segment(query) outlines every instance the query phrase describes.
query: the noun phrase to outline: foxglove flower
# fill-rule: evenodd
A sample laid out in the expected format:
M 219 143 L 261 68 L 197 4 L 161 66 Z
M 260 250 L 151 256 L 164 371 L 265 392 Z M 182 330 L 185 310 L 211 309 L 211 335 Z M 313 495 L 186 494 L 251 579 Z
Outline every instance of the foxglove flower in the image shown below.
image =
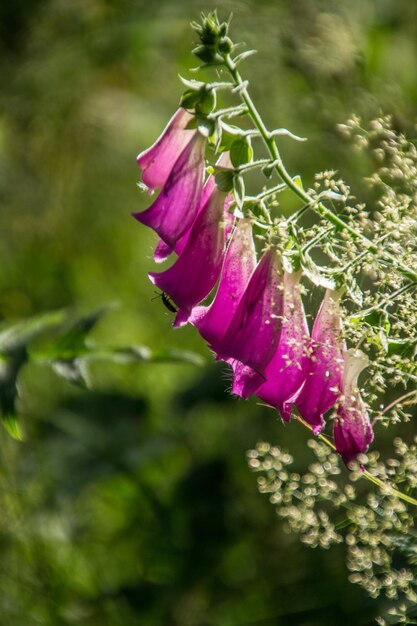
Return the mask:
M 191 226 L 196 216 L 202 196 L 204 171 L 204 155 L 206 139 L 202 134 L 196 131 L 193 137 L 177 158 L 159 195 L 149 209 L 133 215 L 137 220 L 155 230 L 172 251 L 180 238 Z
M 183 108 L 179 108 L 169 121 L 166 127 L 160 136 L 152 146 L 138 155 L 137 160 L 139 166 L 142 170 L 142 180 L 151 190 L 163 187 L 179 155 L 192 138 L 196 131 L 185 128 L 194 116 Z
M 368 361 L 364 354 L 359 351 L 350 350 L 345 353 L 343 374 L 342 391 L 338 404 L 337 413 L 333 428 L 334 440 L 336 448 L 346 464 L 352 460 L 360 453 L 365 453 L 373 439 L 373 432 L 366 407 L 361 397 L 357 384 L 358 376 L 367 365 Z
M 247 219 L 242 219 L 237 223 L 231 238 L 224 261 L 219 284 L 216 295 L 210 306 L 199 306 L 194 309 L 189 321 L 196 326 L 200 334 L 211 346 L 215 350 L 223 337 L 230 323 L 256 264 L 256 253 L 253 239 L 251 222 Z
M 263 255 L 253 273 L 237 307 L 236 311 L 224 336 L 219 345 L 215 347 L 218 357 L 231 363 L 235 372 L 235 381 L 233 387 L 233 392 L 246 398 L 255 391 L 265 379 L 265 369 L 272 357 L 279 341 L 282 319 L 283 301 L 282 266 L 277 250 L 271 246 Z M 236 360 L 242 364 L 234 363 Z
M 292 273 L 284 272 L 284 303 L 282 327 L 280 339 L 275 354 L 265 370 L 266 380 L 257 391 L 256 395 L 270 405 L 278 409 L 283 419 L 289 422 L 291 415 L 291 404 L 292 398 L 304 382 L 308 368 L 308 362 L 307 349 L 309 341 L 309 331 L 300 292 L 300 284 L 301 272 Z
M 335 291 L 328 288 L 313 326 L 311 341 L 311 352 L 306 379 L 293 401 L 300 414 L 312 427 L 315 434 L 319 433 L 324 426 L 324 414 L 335 404 L 341 389 L 343 362 L 343 357 L 345 346 L 342 334 L 340 307 L 340 295 Z
M 174 250 L 177 255 L 180 255 L 184 249 L 191 231 L 191 226 L 176 243 L 173 251 L 171 246 L 160 240 L 154 252 L 154 260 L 158 263 L 164 261 Z M 215 190 L 216 187 L 214 175 L 210 175 L 207 180 L 204 186 L 199 208 L 197 214 L 205 206 L 207 201 Z M 217 165 L 225 167 L 230 167 L 232 166 L 228 152 L 223 152 L 216 164 Z M 225 201 L 225 213 L 229 222 L 228 227 L 229 231 L 232 223 L 230 214 L 226 215 L 233 199 L 233 198 L 230 194 Z
M 187 322 L 193 308 L 205 298 L 213 288 L 220 274 L 222 264 L 225 251 L 225 226 L 224 205 L 227 194 L 215 189 L 200 212 L 194 223 L 183 252 L 172 266 L 163 272 L 159 273 L 151 272 L 149 276 L 152 282 L 160 289 L 170 297 L 179 309 L 173 326 L 181 326 Z

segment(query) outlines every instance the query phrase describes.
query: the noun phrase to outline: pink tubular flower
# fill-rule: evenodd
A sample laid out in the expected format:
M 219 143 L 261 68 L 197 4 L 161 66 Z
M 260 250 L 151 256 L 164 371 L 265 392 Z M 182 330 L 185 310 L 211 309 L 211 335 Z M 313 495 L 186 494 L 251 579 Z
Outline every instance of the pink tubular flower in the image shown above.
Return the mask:
M 265 370 L 266 380 L 256 393 L 259 398 L 278 409 L 283 419 L 289 422 L 291 415 L 291 404 L 292 398 L 304 382 L 307 373 L 309 360 L 307 354 L 307 348 L 310 340 L 308 327 L 300 292 L 300 284 L 301 272 L 292 273 L 284 272 L 284 302 L 282 328 L 279 344 L 274 355 Z
M 235 372 L 235 379 L 233 387 L 233 392 L 246 398 L 257 389 L 265 379 L 265 369 L 274 353 L 279 340 L 283 307 L 282 267 L 277 250 L 271 246 L 263 255 L 253 273 L 241 298 L 227 330 L 219 345 L 215 347 L 218 357 L 231 363 Z M 242 365 L 233 362 L 238 360 Z
M 192 224 L 190 229 L 184 233 L 180 239 L 176 242 L 173 250 L 171 246 L 160 240 L 154 252 L 154 260 L 159 263 L 165 260 L 173 251 L 178 255 L 180 255 L 184 249 L 191 231 Z M 197 214 L 201 211 L 209 198 L 215 190 L 216 187 L 214 175 L 209 175 L 203 189 L 202 196 Z M 231 167 L 230 157 L 228 152 L 223 152 L 216 164 L 225 167 Z M 233 199 L 232 196 L 228 196 L 225 202 L 225 212 L 227 212 Z
M 152 282 L 172 299 L 179 309 L 173 326 L 181 326 L 187 322 L 194 306 L 203 300 L 213 288 L 219 276 L 225 251 L 225 225 L 224 206 L 226 194 L 215 189 L 198 215 L 194 223 L 183 251 L 175 263 L 165 271 L 160 273 L 150 272 L 149 276 Z
M 333 431 L 336 448 L 346 464 L 353 460 L 360 453 L 365 453 L 373 439 L 373 432 L 366 407 L 361 397 L 357 384 L 358 376 L 368 363 L 367 358 L 360 351 L 348 350 L 345 355 L 343 374 L 342 391 L 337 410 L 337 417 L 334 423 Z
M 191 226 L 196 216 L 201 200 L 203 189 L 204 165 L 204 157 L 206 138 L 197 131 L 176 160 L 163 188 L 151 207 L 139 213 L 133 213 L 134 217 L 140 222 L 155 230 L 172 251 L 180 238 Z
M 224 261 L 219 284 L 216 295 L 210 306 L 202 306 L 194 308 L 190 322 L 196 326 L 202 336 L 211 346 L 215 350 L 223 337 L 230 323 L 256 264 L 256 254 L 254 245 L 250 220 L 242 218 L 236 225 L 230 241 Z
M 335 404 L 340 392 L 342 379 L 343 357 L 345 346 L 342 334 L 340 306 L 340 295 L 335 291 L 328 289 L 326 293 L 313 326 L 311 341 L 311 348 L 312 352 L 309 360 L 307 376 L 303 386 L 292 400 L 302 417 L 313 426 L 313 433 L 318 434 L 324 426 L 324 414 Z
M 152 146 L 138 155 L 137 160 L 139 166 L 142 170 L 142 180 L 150 189 L 154 189 L 163 187 L 173 166 L 179 155 L 192 138 L 196 131 L 186 129 L 187 125 L 194 116 L 183 108 L 179 108 L 169 121 L 166 127 L 160 136 Z

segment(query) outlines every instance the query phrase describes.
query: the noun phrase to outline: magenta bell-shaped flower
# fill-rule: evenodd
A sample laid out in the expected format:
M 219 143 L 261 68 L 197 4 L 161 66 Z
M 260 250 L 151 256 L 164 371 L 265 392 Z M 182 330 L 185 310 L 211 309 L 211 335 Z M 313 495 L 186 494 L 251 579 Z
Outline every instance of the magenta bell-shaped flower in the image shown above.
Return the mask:
M 271 246 L 263 255 L 254 271 L 240 300 L 235 313 L 225 334 L 219 345 L 215 347 L 218 357 L 231 363 L 235 373 L 235 379 L 232 391 L 245 398 L 252 394 L 265 381 L 265 369 L 272 357 L 279 341 L 282 321 L 283 305 L 283 276 L 281 260 L 275 247 Z M 242 365 L 233 362 L 238 360 Z
M 183 108 L 179 108 L 169 121 L 166 127 L 160 136 L 152 146 L 138 155 L 137 162 L 142 171 L 142 180 L 151 190 L 163 187 L 178 157 L 185 147 L 190 141 L 197 130 L 185 129 L 193 117 L 193 115 Z
M 256 253 L 253 239 L 251 222 L 247 219 L 242 219 L 237 222 L 231 238 L 224 261 L 219 284 L 216 295 L 210 306 L 199 306 L 194 309 L 189 321 L 196 326 L 200 334 L 211 346 L 215 350 L 220 343 L 230 323 L 256 264 Z
M 373 439 L 373 432 L 366 407 L 361 397 L 357 384 L 358 377 L 361 372 L 368 365 L 368 360 L 361 351 L 350 350 L 345 353 L 342 387 L 342 391 L 337 408 L 337 416 L 334 422 L 333 433 L 336 448 L 346 464 L 353 460 L 360 453 L 365 453 Z
M 168 295 L 179 309 L 174 322 L 174 327 L 181 326 L 187 322 L 193 308 L 207 296 L 213 288 L 220 274 L 225 250 L 225 224 L 224 205 L 226 197 L 226 193 L 220 191 L 216 188 L 203 207 L 194 223 L 183 252 L 172 266 L 163 272 L 159 273 L 153 272 L 149 273 L 150 280 L 162 291 Z
M 309 362 L 307 352 L 310 340 L 308 326 L 300 292 L 300 285 L 301 271 L 293 273 L 284 272 L 284 302 L 282 328 L 279 342 L 274 355 L 265 370 L 266 380 L 256 392 L 257 396 L 265 402 L 278 409 L 283 419 L 289 422 L 291 415 L 291 403 L 293 397 L 305 380 L 307 374 Z
M 158 263 L 164 261 L 174 250 L 177 255 L 180 255 L 184 249 L 191 231 L 192 224 L 190 229 L 184 233 L 180 239 L 176 242 L 173 251 L 172 246 L 167 244 L 162 240 L 159 241 L 154 252 L 154 260 Z M 216 187 L 214 175 L 210 175 L 207 180 L 204 186 L 198 212 L 202 210 L 209 198 L 215 190 Z M 228 152 L 223 152 L 215 165 L 226 167 L 232 167 L 229 154 Z M 227 213 L 233 200 L 232 196 L 228 195 L 225 202 L 225 213 L 231 218 L 230 214 Z M 228 231 L 231 228 L 232 220 L 229 218 Z
M 197 131 L 183 150 L 175 162 L 163 188 L 151 207 L 141 212 L 132 214 L 136 219 L 156 231 L 172 251 L 176 243 L 185 232 L 189 230 L 195 218 L 200 205 L 203 190 L 204 164 L 204 158 L 206 139 L 202 134 Z
M 318 434 L 324 426 L 324 415 L 335 403 L 339 395 L 341 388 L 343 364 L 343 357 L 345 350 L 345 345 L 342 333 L 340 305 L 340 294 L 328 288 L 313 326 L 311 341 L 311 355 L 309 359 L 308 370 L 305 382 L 297 394 L 292 400 L 302 417 L 313 426 L 313 433 Z

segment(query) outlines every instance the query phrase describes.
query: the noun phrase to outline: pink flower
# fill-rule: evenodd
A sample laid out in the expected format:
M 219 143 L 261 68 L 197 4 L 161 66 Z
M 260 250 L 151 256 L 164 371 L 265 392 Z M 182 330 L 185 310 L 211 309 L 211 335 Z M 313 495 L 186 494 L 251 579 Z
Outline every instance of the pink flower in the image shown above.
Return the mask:
M 306 379 L 302 387 L 292 400 L 302 417 L 313 426 L 313 432 L 317 434 L 324 426 L 324 414 L 335 404 L 340 392 L 342 379 L 343 357 L 345 350 L 345 345 L 342 333 L 340 305 L 340 296 L 338 292 L 328 289 L 326 293 L 313 326 L 311 341 L 311 348 L 312 352 L 309 361 Z
M 307 354 L 307 349 L 310 340 L 308 327 L 300 292 L 300 284 L 301 272 L 292 273 L 284 272 L 284 303 L 282 327 L 279 343 L 272 359 L 267 366 L 265 372 L 266 380 L 256 392 L 258 397 L 279 410 L 283 419 L 289 422 L 291 415 L 291 404 L 292 398 L 304 382 L 307 374 L 309 362 Z
M 139 167 L 142 168 L 142 180 L 150 189 L 154 189 L 163 187 L 170 173 L 175 162 L 182 151 L 192 138 L 196 131 L 185 128 L 194 116 L 183 108 L 179 108 L 169 121 L 166 127 L 160 136 L 152 146 L 138 155 L 137 160 Z
M 208 199 L 196 218 L 184 248 L 177 260 L 169 269 L 159 273 L 153 272 L 149 274 L 151 281 L 172 299 L 179 309 L 173 326 L 181 326 L 187 322 L 193 308 L 207 296 L 213 288 L 220 274 L 225 251 L 226 223 L 224 212 L 226 193 L 220 191 L 216 188 Z
M 140 222 L 155 230 L 168 246 L 173 251 L 177 242 L 191 226 L 197 214 L 203 193 L 204 161 L 206 138 L 198 132 L 195 132 L 192 138 L 177 158 L 159 195 L 152 205 L 147 209 L 139 213 L 133 213 L 134 217 Z
M 343 375 L 342 390 L 337 409 L 337 417 L 334 422 L 333 432 L 336 448 L 346 464 L 352 460 L 360 453 L 365 453 L 373 439 L 373 432 L 366 407 L 361 397 L 357 384 L 358 376 L 367 365 L 368 361 L 364 354 L 359 351 L 350 350 L 345 353 Z
M 230 323 L 256 264 L 256 254 L 254 245 L 250 220 L 241 218 L 237 223 L 231 238 L 224 261 L 219 284 L 216 295 L 210 306 L 199 306 L 194 309 L 189 321 L 196 326 L 202 336 L 211 346 L 215 350 L 220 343 Z
M 190 227 L 175 244 L 174 249 L 164 241 L 160 240 L 155 250 L 154 259 L 157 263 L 164 261 L 174 250 L 177 255 L 180 255 L 184 249 L 192 228 Z M 210 175 L 207 180 L 204 186 L 199 208 L 197 214 L 205 205 L 208 199 L 212 194 L 216 187 L 214 175 Z M 232 166 L 228 152 L 223 152 L 216 164 L 225 167 L 230 167 Z M 233 199 L 233 198 L 230 194 L 225 201 L 225 212 L 227 213 Z M 229 218 L 229 224 L 228 228 L 230 229 L 231 225 L 231 221 Z
M 227 361 L 232 364 L 235 372 L 235 381 L 233 387 L 233 392 L 246 398 L 259 387 L 265 379 L 265 369 L 272 357 L 279 341 L 283 308 L 282 264 L 276 249 L 271 245 L 263 255 L 253 273 L 241 298 L 227 330 L 219 345 L 214 346 L 219 358 Z M 238 360 L 242 365 L 233 362 Z

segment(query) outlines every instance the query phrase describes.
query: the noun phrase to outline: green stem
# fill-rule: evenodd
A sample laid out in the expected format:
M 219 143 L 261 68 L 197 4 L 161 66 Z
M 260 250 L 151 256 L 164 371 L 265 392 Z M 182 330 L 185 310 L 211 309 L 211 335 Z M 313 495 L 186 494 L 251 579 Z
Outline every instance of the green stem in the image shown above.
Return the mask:
M 363 311 L 356 314 L 350 316 L 349 320 L 366 317 L 373 312 L 381 309 L 392 304 L 396 298 L 405 293 L 416 286 L 414 283 L 408 283 L 389 295 L 390 296 L 385 296 L 383 300 L 377 304 Z
M 323 203 L 319 202 L 295 182 L 287 170 L 284 165 L 274 138 L 265 125 L 257 109 L 250 96 L 245 83 L 242 79 L 238 70 L 230 54 L 224 54 L 224 62 L 237 87 L 239 87 L 239 94 L 248 109 L 248 113 L 261 135 L 275 165 L 275 169 L 279 176 L 296 195 L 305 203 L 312 207 L 325 219 L 338 228 L 346 231 L 354 238 L 360 240 L 366 247 L 368 251 L 376 255 L 383 256 L 385 263 L 393 267 L 401 274 L 413 282 L 417 283 L 417 273 L 401 263 L 394 256 L 387 252 L 381 250 L 361 232 L 355 229 L 335 214 L 327 207 Z

